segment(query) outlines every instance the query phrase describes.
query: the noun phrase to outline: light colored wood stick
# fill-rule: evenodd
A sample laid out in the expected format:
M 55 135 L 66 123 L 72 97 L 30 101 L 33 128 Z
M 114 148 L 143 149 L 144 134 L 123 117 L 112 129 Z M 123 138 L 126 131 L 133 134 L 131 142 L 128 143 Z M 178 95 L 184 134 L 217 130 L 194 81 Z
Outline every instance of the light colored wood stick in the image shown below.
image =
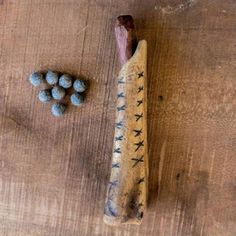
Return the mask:
M 118 81 L 117 108 L 116 112 L 115 131 L 113 151 L 111 173 L 106 200 L 105 207 L 104 222 L 110 225 L 131 224 L 140 224 L 142 220 L 147 200 L 148 167 L 147 144 L 147 91 L 146 80 L 147 44 L 145 40 L 141 40 L 138 44 L 135 54 L 124 64 L 119 74 Z

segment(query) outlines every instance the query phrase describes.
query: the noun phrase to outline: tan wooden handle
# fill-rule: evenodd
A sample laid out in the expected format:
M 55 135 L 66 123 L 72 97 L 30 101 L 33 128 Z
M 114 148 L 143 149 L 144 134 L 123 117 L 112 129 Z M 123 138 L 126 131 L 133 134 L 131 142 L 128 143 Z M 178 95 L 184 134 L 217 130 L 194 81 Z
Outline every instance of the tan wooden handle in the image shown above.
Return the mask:
M 115 225 L 124 223 L 129 224 L 140 224 L 142 220 L 144 212 L 146 206 L 147 194 L 148 168 L 147 143 L 147 91 L 146 80 L 147 44 L 145 40 L 141 40 L 138 44 L 135 54 L 124 64 L 119 74 L 118 81 L 118 88 L 116 110 L 115 132 L 112 159 L 111 174 L 106 197 L 104 220 L 106 224 Z

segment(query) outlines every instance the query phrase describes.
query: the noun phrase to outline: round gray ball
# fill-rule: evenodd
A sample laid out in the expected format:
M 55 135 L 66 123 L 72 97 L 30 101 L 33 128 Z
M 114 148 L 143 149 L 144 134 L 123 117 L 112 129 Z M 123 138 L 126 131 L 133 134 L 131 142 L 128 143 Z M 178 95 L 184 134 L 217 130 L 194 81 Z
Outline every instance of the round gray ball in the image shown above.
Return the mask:
M 43 81 L 43 75 L 39 72 L 35 72 L 33 73 L 29 76 L 29 80 L 32 85 L 36 87 L 40 85 Z
M 52 71 L 48 71 L 46 75 L 46 80 L 48 84 L 53 85 L 54 85 L 58 83 L 58 76 L 59 78 L 58 73 Z
M 80 92 L 81 93 L 85 91 L 87 87 L 84 81 L 80 79 L 76 79 L 73 84 L 73 87 L 76 92 Z
M 53 104 L 51 108 L 51 111 L 54 116 L 58 117 L 64 114 L 65 110 L 65 106 L 63 104 L 57 103 L 55 104 Z
M 82 104 L 84 100 L 84 98 L 81 94 L 77 93 L 73 93 L 70 98 L 71 102 L 73 105 L 78 106 Z
M 56 100 L 60 100 L 65 97 L 66 92 L 65 91 L 63 88 L 57 85 L 58 86 L 53 87 L 51 91 L 52 97 Z
M 64 88 L 66 89 L 71 87 L 72 85 L 72 78 L 71 76 L 67 74 L 63 74 L 59 79 L 59 85 Z
M 51 94 L 49 90 L 41 90 L 38 95 L 39 100 L 44 103 L 49 102 L 52 98 Z

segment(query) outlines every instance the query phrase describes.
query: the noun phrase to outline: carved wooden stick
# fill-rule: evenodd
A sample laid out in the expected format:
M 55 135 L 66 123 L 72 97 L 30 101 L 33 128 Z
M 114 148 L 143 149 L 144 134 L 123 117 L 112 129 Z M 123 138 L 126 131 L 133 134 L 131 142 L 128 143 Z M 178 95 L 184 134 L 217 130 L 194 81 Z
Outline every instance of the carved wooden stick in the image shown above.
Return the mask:
M 110 180 L 108 186 L 105 208 L 104 220 L 107 224 L 116 225 L 124 223 L 129 224 L 140 224 L 143 217 L 143 213 L 146 206 L 147 192 L 148 169 L 147 144 L 147 128 L 146 119 L 147 110 L 146 73 L 147 45 L 145 40 L 140 41 L 136 49 L 136 38 L 134 28 L 133 20 L 131 16 L 120 16 L 117 21 L 115 30 L 116 36 L 122 68 L 119 74 L 118 81 L 117 108 L 116 113 L 115 131 L 113 151 L 111 173 Z M 136 50 L 133 56 L 135 47 Z
M 131 58 L 135 51 L 137 46 L 137 41 L 134 23 L 132 16 L 128 15 L 123 15 L 125 16 L 119 16 L 117 19 L 115 27 L 115 32 L 118 49 L 120 60 L 122 66 Z

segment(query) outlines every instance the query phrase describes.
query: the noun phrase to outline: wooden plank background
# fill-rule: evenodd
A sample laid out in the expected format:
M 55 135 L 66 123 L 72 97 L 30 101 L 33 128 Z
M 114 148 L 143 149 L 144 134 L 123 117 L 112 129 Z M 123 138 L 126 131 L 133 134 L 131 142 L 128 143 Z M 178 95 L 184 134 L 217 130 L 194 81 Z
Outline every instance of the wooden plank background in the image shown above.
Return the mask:
M 236 0 L 230 0 L 119 0 L 0 0 L 0 236 L 17 236 L 127 236 L 148 235 L 162 236 L 183 235 L 231 236 L 236 235 L 236 62 Z M 113 29 L 115 18 L 120 14 L 132 14 L 136 20 L 139 39 L 145 38 L 148 42 L 148 131 L 150 162 L 150 187 L 149 208 L 140 227 L 134 226 L 125 226 L 114 228 L 104 225 L 102 218 L 106 187 L 110 172 L 116 92 L 116 78 L 119 68 Z M 69 107 L 64 117 L 58 119 L 51 116 L 49 105 L 42 105 L 37 98 L 37 90 L 27 82 L 27 76 L 34 70 L 45 70 L 49 68 L 78 75 L 83 75 L 90 80 L 90 88 L 85 105 L 81 108 Z

